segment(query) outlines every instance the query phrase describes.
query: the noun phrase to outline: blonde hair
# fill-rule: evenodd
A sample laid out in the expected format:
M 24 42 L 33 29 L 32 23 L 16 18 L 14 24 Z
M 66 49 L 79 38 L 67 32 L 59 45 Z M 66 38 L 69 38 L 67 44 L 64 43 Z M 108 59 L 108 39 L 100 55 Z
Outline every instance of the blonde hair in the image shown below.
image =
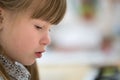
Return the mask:
M 53 24 L 57 24 L 61 21 L 64 16 L 66 9 L 66 0 L 0 0 L 0 7 L 1 7 L 12 12 L 14 12 L 14 14 L 16 13 L 23 12 L 21 11 L 26 12 L 26 10 L 29 10 L 33 12 L 34 13 L 30 16 L 33 18 L 39 18 L 49 22 Z
M 31 11 L 33 12 L 31 16 L 31 18 L 41 19 L 55 25 L 59 23 L 63 18 L 66 10 L 66 0 L 0 0 L 0 7 L 4 9 L 14 13 L 14 15 L 21 12 L 25 12 L 27 9 L 27 11 Z M 26 66 L 26 67 L 30 72 L 32 76 L 32 79 L 30 80 L 39 80 L 39 76 L 37 68 L 37 66 L 36 61 L 34 64 L 30 66 Z M 8 77 L 8 76 L 4 70 L 3 72 L 6 77 Z M 0 49 L 0 54 L 2 50 L 1 51 L 1 46 Z M 9 80 L 9 78 L 7 79 Z

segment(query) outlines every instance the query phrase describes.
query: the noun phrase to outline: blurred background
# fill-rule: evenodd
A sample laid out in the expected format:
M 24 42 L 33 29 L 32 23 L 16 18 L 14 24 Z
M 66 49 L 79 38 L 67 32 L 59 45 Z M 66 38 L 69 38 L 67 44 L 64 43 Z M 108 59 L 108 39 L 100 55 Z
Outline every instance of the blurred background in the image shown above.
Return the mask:
M 56 26 L 53 27 L 51 33 L 50 33 L 52 41 L 52 42 L 47 48 L 47 52 L 43 54 L 42 58 L 38 59 L 37 60 L 39 68 L 40 76 L 41 80 L 120 80 L 120 61 L 119 63 L 120 57 L 120 0 L 67 0 L 67 10 L 64 18 L 60 24 Z

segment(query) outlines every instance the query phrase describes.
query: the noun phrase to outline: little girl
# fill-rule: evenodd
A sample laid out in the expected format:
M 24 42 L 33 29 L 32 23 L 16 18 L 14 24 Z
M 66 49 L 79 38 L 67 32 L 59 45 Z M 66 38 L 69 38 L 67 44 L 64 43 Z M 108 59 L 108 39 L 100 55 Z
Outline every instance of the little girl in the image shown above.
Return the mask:
M 40 58 L 41 57 L 43 52 L 45 52 L 45 48 L 50 42 L 49 31 L 51 27 L 51 25 L 55 25 L 59 23 L 62 19 L 65 13 L 66 9 L 66 0 L 0 0 L 0 80 L 39 80 L 38 72 L 36 62 L 36 58 Z

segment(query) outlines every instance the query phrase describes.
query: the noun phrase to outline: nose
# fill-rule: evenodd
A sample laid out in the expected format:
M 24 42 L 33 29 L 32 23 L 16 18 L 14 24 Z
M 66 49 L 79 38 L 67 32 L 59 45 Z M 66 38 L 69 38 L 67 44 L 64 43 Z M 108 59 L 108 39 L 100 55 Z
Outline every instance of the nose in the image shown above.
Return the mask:
M 43 35 L 41 41 L 40 39 L 40 44 L 43 45 L 48 45 L 52 42 L 51 41 L 50 37 L 48 33 L 47 33 Z

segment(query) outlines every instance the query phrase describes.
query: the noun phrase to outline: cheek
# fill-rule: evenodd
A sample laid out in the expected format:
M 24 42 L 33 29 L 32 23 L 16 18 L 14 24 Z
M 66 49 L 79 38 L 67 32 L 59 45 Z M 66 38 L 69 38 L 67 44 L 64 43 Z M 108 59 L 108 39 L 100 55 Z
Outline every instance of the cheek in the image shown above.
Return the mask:
M 37 47 L 38 47 L 39 43 L 40 36 L 38 32 L 32 27 L 34 26 L 30 26 L 32 25 L 26 22 L 24 23 L 21 22 L 18 26 L 17 24 L 12 25 L 12 29 L 11 27 L 7 27 L 7 29 L 4 29 L 2 36 L 2 42 L 1 42 L 3 46 L 8 53 L 17 54 L 15 53 L 21 54 L 30 53 L 34 52 Z
M 25 32 L 27 31 L 22 31 L 22 34 L 21 32 L 17 34 L 19 35 L 15 35 L 14 38 L 15 43 L 15 47 L 17 47 L 18 51 L 24 52 L 28 51 L 28 52 L 33 50 L 37 47 L 39 40 L 37 34 L 33 31 L 29 31 Z

